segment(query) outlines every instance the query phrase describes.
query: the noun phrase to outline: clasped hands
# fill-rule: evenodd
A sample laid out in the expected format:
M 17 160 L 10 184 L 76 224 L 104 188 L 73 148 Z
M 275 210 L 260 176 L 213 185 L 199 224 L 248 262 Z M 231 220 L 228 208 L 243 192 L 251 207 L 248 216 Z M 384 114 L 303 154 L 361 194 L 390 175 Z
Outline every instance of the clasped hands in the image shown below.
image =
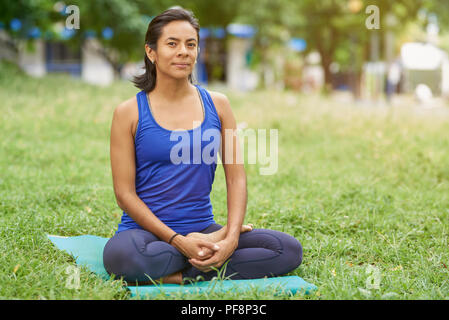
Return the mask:
M 208 272 L 212 270 L 212 267 L 218 268 L 222 266 L 233 253 L 238 244 L 238 240 L 233 240 L 225 238 L 215 243 L 207 240 L 198 238 L 194 236 L 188 236 L 180 238 L 176 246 L 189 260 L 188 261 L 196 268 L 204 272 Z

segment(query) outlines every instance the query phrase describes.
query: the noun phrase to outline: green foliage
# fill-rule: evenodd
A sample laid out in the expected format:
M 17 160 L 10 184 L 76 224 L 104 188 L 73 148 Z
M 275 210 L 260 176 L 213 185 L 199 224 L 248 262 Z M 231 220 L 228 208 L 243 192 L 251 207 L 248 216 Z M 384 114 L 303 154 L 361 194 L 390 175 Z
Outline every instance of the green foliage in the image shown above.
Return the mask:
M 149 16 L 155 15 L 166 8 L 167 1 L 147 1 L 101 0 L 96 1 L 84 0 L 73 0 L 69 4 L 78 6 L 80 11 L 80 28 L 70 40 L 65 40 L 69 45 L 79 47 L 84 39 L 84 31 L 94 31 L 105 49 L 103 52 L 106 58 L 117 67 L 119 63 L 141 59 L 143 55 L 144 38 L 148 23 L 144 15 Z M 8 1 L 0 13 L 0 21 L 7 21 L 7 29 L 10 35 L 16 38 L 27 38 L 26 33 L 32 26 L 40 26 L 42 35 L 47 31 L 53 31 L 55 22 L 64 24 L 68 15 L 62 15 L 53 9 L 54 1 L 44 0 L 35 1 L 27 0 L 25 1 Z M 9 21 L 13 18 L 19 18 L 24 24 L 19 32 L 9 30 Z M 115 33 L 112 39 L 103 39 L 101 35 L 104 27 L 111 27 Z
M 307 42 L 307 51 L 318 50 L 322 57 L 322 65 L 325 71 L 326 80 L 329 80 L 329 65 L 336 60 L 343 68 L 350 68 L 360 71 L 362 65 L 369 57 L 368 51 L 370 36 L 375 31 L 366 29 L 365 24 L 366 14 L 364 9 L 369 5 L 374 4 L 379 7 L 381 26 L 379 32 L 381 39 L 388 28 L 400 33 L 404 25 L 417 19 L 417 14 L 420 10 L 427 14 L 436 13 L 444 29 L 449 23 L 449 10 L 444 9 L 449 5 L 443 0 L 404 0 L 398 1 L 380 0 L 375 2 L 367 0 L 308 0 L 298 1 L 286 0 L 272 1 L 266 0 L 228 1 L 188 0 L 181 2 L 173 0 L 74 0 L 70 3 L 79 6 L 81 19 L 81 31 L 94 30 L 100 35 L 104 27 L 113 27 L 114 37 L 109 40 L 99 38 L 105 48 L 105 55 L 115 65 L 131 60 L 140 60 L 142 56 L 142 48 L 137 44 L 142 44 L 148 23 L 148 17 L 155 16 L 171 6 L 180 5 L 194 12 L 202 27 L 225 27 L 232 22 L 248 23 L 256 27 L 257 33 L 254 39 L 254 56 L 258 58 L 252 61 L 252 66 L 272 63 L 273 56 L 278 55 L 290 37 L 303 37 Z M 0 21 L 4 21 L 9 29 L 8 22 L 13 18 L 19 18 L 24 21 L 24 27 L 17 33 L 10 32 L 15 37 L 26 37 L 27 28 L 38 25 L 43 31 L 50 30 L 55 22 L 62 22 L 66 18 L 53 10 L 54 0 L 24 0 L 22 1 L 9 1 L 4 4 L 0 13 Z M 78 46 L 82 40 L 82 32 L 78 32 L 68 43 Z M 397 20 L 395 26 L 386 27 L 386 16 L 391 13 Z M 355 10 L 349 6 L 351 2 L 358 3 Z
M 72 3 L 80 7 L 81 26 L 81 30 L 94 30 L 106 51 L 104 52 L 113 51 L 115 55 L 112 59 L 115 63 L 133 60 L 142 59 L 145 34 L 147 28 L 147 24 L 139 10 L 139 8 L 134 1 L 112 0 L 101 0 L 97 1 L 81 0 L 76 0 Z M 106 27 L 113 28 L 114 34 L 113 39 L 106 40 L 101 37 L 102 30 Z M 81 32 L 77 34 L 81 37 Z M 148 13 L 154 13 L 153 10 Z
M 45 29 L 49 27 L 52 20 L 56 18 L 56 15 L 53 10 L 54 1 L 46 0 L 23 0 L 19 1 L 3 1 L 1 5 L 2 9 L 0 11 L 0 21 L 6 24 L 5 27 L 9 30 L 9 22 L 14 18 L 20 18 L 24 23 L 21 30 L 14 34 L 18 36 L 25 37 L 27 29 L 33 26 L 37 26 Z

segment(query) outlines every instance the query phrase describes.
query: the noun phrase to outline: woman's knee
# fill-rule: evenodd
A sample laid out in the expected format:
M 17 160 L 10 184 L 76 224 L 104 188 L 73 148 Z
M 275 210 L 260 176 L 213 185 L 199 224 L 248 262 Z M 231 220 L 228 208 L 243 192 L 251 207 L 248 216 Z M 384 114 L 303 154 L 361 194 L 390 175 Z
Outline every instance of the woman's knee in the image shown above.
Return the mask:
M 107 242 L 103 251 L 103 263 L 106 270 L 110 275 L 114 274 L 118 278 L 122 278 L 126 281 L 148 281 L 149 279 L 144 275 L 149 270 L 142 270 L 142 266 L 145 265 L 145 258 L 136 246 L 135 241 L 136 234 L 135 230 L 125 230 L 115 235 Z
M 118 277 L 122 276 L 126 277 L 127 273 L 128 273 L 133 254 L 133 247 L 128 239 L 119 233 L 115 235 L 110 239 L 109 239 L 104 248 L 103 253 L 103 263 L 106 270 L 110 275 L 113 274 Z
M 127 281 L 149 281 L 151 277 L 154 280 L 172 273 L 183 267 L 185 263 L 185 258 L 172 247 L 164 242 L 158 241 L 156 237 L 136 229 L 123 231 L 117 234 L 107 242 L 103 252 L 103 261 L 105 269 L 109 274 L 113 274 Z
M 301 243 L 294 237 L 288 234 L 284 233 L 281 238 L 283 250 L 282 251 L 282 258 L 285 268 L 289 270 L 285 272 L 291 272 L 298 267 L 302 262 L 303 254 L 303 249 Z
M 278 253 L 276 266 L 283 269 L 281 273 L 287 273 L 297 268 L 302 263 L 303 253 L 303 249 L 301 243 L 294 237 L 286 233 L 277 230 L 261 229 L 255 229 L 255 230 L 242 235 L 241 238 L 245 238 L 243 246 L 252 247 L 250 246 L 266 248 Z

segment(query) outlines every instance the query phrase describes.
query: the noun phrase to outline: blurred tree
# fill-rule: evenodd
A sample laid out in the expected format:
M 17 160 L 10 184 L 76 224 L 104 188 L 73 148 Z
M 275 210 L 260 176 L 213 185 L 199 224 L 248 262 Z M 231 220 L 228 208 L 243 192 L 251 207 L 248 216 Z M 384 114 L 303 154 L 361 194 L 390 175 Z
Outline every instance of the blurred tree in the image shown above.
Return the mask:
M 220 27 L 224 28 L 234 20 L 238 13 L 242 1 L 238 0 L 215 1 L 205 0 L 183 0 L 182 2 L 178 1 L 173 1 L 181 4 L 185 8 L 194 12 L 195 16 L 198 18 L 199 22 L 202 27 Z
M 80 29 L 75 31 L 72 37 L 65 42 L 70 46 L 79 47 L 86 37 L 86 32 L 95 36 L 102 46 L 97 48 L 98 52 L 104 56 L 113 66 L 116 71 L 120 70 L 120 65 L 124 62 L 139 59 L 143 56 L 144 37 L 149 23 L 154 16 L 173 6 L 180 5 L 178 0 L 71 0 L 69 4 L 79 6 L 80 16 Z M 13 40 L 1 44 L 9 46 L 16 52 L 18 51 L 17 44 L 19 39 L 26 40 L 30 38 L 28 34 L 33 27 L 38 27 L 42 36 L 51 34 L 57 40 L 59 35 L 54 32 L 55 23 L 64 23 L 68 15 L 59 11 L 66 9 L 63 1 L 41 0 L 29 0 L 11 1 L 1 0 L 0 22 L 5 23 L 4 27 Z M 238 0 L 218 1 L 212 3 L 208 0 L 184 0 L 181 5 L 185 8 L 193 11 L 199 20 L 201 26 L 209 26 L 226 27 L 236 16 L 238 8 Z M 10 26 L 10 22 L 15 19 L 21 22 L 20 30 L 15 31 Z M 108 33 L 105 38 L 105 27 Z
M 361 71 L 364 63 L 370 59 L 370 42 L 372 35 L 376 32 L 379 39 L 383 39 L 386 31 L 399 32 L 402 25 L 408 21 L 416 19 L 418 10 L 423 6 L 424 1 L 435 2 L 445 2 L 445 0 L 402 0 L 398 1 L 382 0 L 373 1 L 367 0 L 303 0 L 299 1 L 285 0 L 272 1 L 268 0 L 246 0 L 240 6 L 239 16 L 237 20 L 256 26 L 258 32 L 255 38 L 256 55 L 260 57 L 261 64 L 266 64 L 271 47 L 284 47 L 290 36 L 304 38 L 307 43 L 306 53 L 317 50 L 320 54 L 322 67 L 324 72 L 325 88 L 330 88 L 332 79 L 331 66 L 333 62 L 338 62 L 342 70 L 350 71 L 354 77 L 354 94 L 358 97 Z M 365 11 L 366 7 L 373 4 L 379 7 L 380 19 L 380 30 L 370 30 L 366 28 L 365 22 L 369 15 Z M 392 15 L 397 19 L 396 27 L 388 27 L 385 23 L 388 14 Z M 379 42 L 379 59 L 384 58 L 383 42 Z
M 238 14 L 234 22 L 252 25 L 256 30 L 253 41 L 253 53 L 251 61 L 254 68 L 256 64 L 263 70 L 270 67 L 274 67 L 276 56 L 284 54 L 287 43 L 290 38 L 290 31 L 303 17 L 297 12 L 294 1 L 288 0 L 280 0 L 276 1 L 266 0 L 247 0 L 240 3 Z M 259 81 L 263 87 L 265 85 L 265 81 Z M 262 78 L 265 72 L 260 72 Z
M 166 9 L 174 1 L 166 0 L 136 0 L 132 1 L 126 0 L 71 0 L 69 4 L 79 6 L 80 20 L 80 29 L 75 31 L 72 36 L 65 40 L 68 46 L 79 47 L 86 38 L 87 34 L 94 35 L 102 45 L 96 49 L 108 60 L 118 73 L 121 63 L 143 57 L 143 49 L 145 33 L 151 17 Z M 65 5 L 62 1 L 57 2 L 50 0 L 31 0 L 9 1 L 1 0 L 0 21 L 4 22 L 4 27 L 12 39 L 1 44 L 10 47 L 17 52 L 18 40 L 30 40 L 29 32 L 35 27 L 39 27 L 40 35 L 48 40 L 61 38 L 60 34 L 54 30 L 56 24 L 64 25 L 69 13 L 65 13 Z M 20 29 L 14 28 L 14 23 L 20 24 Z M 142 44 L 141 48 L 135 44 Z
M 397 32 L 401 25 L 409 20 L 414 19 L 424 0 L 403 0 L 399 1 L 379 0 L 375 2 L 367 0 L 323 0 L 319 1 L 309 0 L 295 1 L 297 14 L 301 16 L 293 26 L 292 34 L 303 37 L 307 42 L 308 47 L 307 51 L 316 50 L 320 53 L 325 82 L 327 89 L 331 84 L 331 64 L 336 61 L 344 68 L 348 68 L 355 74 L 356 82 L 354 93 L 358 97 L 361 71 L 364 62 L 370 59 L 370 39 L 374 32 L 382 40 L 387 29 L 385 19 L 388 14 L 392 14 L 397 20 L 397 25 L 392 31 Z M 379 8 L 380 20 L 380 29 L 376 30 L 367 29 L 365 22 L 369 15 L 365 11 L 366 7 L 373 4 Z M 383 55 L 384 50 L 380 50 L 380 59 Z M 382 42 L 379 47 L 382 49 Z
M 331 83 L 331 62 L 338 62 L 342 69 L 346 68 L 360 75 L 363 63 L 369 59 L 370 37 L 376 32 L 381 40 L 387 28 L 384 22 L 387 14 L 391 14 L 398 20 L 393 32 L 400 31 L 401 27 L 408 21 L 416 19 L 419 9 L 436 12 L 443 26 L 449 26 L 449 7 L 448 0 L 402 0 L 398 1 L 382 0 L 373 1 L 367 0 L 276 0 L 217 1 L 203 0 L 185 0 L 181 3 L 177 0 L 71 0 L 70 4 L 77 5 L 80 10 L 80 27 L 67 42 L 71 46 L 80 46 L 86 36 L 87 31 L 95 33 L 102 46 L 97 50 L 118 70 L 123 62 L 139 59 L 143 56 L 143 41 L 148 24 L 151 18 L 171 6 L 180 5 L 194 12 L 202 27 L 214 26 L 225 28 L 230 22 L 238 22 L 250 24 L 256 28 L 257 32 L 254 38 L 254 54 L 251 59 L 253 63 L 259 61 L 262 67 L 269 64 L 272 57 L 281 54 L 291 36 L 304 38 L 307 43 L 307 52 L 314 50 L 319 52 L 327 86 Z M 0 22 L 13 39 L 27 39 L 33 27 L 38 27 L 43 37 L 54 32 L 55 22 L 64 23 L 67 16 L 55 10 L 55 5 L 64 2 L 51 0 L 23 0 L 13 1 L 1 0 Z M 379 7 L 380 19 L 380 30 L 368 30 L 365 25 L 367 15 L 364 8 L 373 3 Z M 21 21 L 21 27 L 14 30 L 10 23 L 14 18 Z M 3 44 L 16 48 L 14 40 Z M 104 28 L 109 28 L 109 36 L 103 36 Z M 380 50 L 381 58 L 384 50 Z
M 149 0 L 145 1 L 113 0 L 71 0 L 70 4 L 77 5 L 80 10 L 80 30 L 71 40 L 69 44 L 79 46 L 83 42 L 86 36 L 86 32 L 94 33 L 96 38 L 102 44 L 95 49 L 113 66 L 116 72 L 120 71 L 120 66 L 127 61 L 132 61 L 143 57 L 144 38 L 151 15 L 156 15 L 160 8 L 164 6 L 164 2 L 169 2 L 160 0 L 156 1 Z M 105 28 L 108 28 L 110 34 L 105 34 Z
M 27 38 L 29 30 L 33 27 L 37 27 L 40 30 L 48 30 L 51 26 L 52 22 L 57 16 L 53 9 L 54 1 L 46 0 L 28 0 L 14 1 L 0 0 L 0 22 L 4 23 L 3 28 L 11 35 L 12 39 L 6 39 L 0 38 L 0 46 L 8 48 L 18 54 L 18 43 L 17 39 L 22 38 Z
M 440 28 L 444 31 L 448 31 L 449 27 L 449 1 L 445 0 L 424 0 L 423 5 L 420 9 L 420 12 L 423 19 L 426 20 L 429 18 L 429 14 L 435 14 L 438 18 L 438 24 Z

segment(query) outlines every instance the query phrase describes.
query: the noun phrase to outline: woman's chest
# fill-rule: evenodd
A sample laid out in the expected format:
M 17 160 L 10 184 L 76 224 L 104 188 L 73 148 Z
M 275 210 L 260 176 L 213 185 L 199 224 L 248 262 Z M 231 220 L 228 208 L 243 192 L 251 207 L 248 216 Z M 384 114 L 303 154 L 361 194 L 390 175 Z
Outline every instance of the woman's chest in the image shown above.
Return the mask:
M 167 162 L 174 164 L 199 164 L 203 163 L 210 164 L 214 162 L 216 163 L 217 155 L 220 149 L 221 139 L 221 134 L 219 128 L 207 128 L 200 126 L 193 130 L 165 131 L 149 128 L 140 134 L 136 143 L 136 158 L 138 163 L 142 164 L 146 163 Z

